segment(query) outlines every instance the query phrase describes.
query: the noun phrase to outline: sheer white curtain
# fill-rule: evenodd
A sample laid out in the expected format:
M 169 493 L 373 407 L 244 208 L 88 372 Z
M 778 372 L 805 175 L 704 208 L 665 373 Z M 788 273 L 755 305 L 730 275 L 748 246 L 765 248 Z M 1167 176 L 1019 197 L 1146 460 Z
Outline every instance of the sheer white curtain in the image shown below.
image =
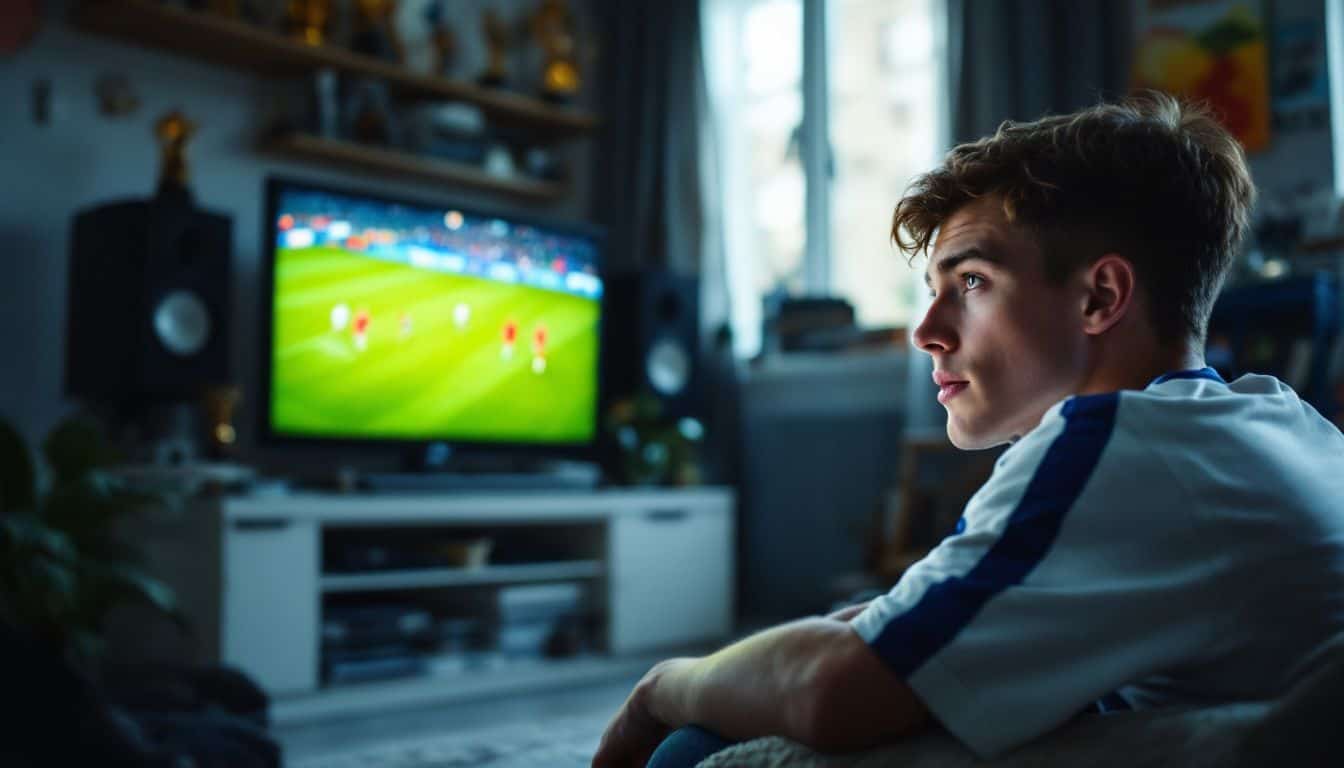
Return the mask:
M 702 4 L 703 41 L 710 109 L 709 125 L 717 151 L 709 178 L 716 180 L 720 193 L 720 219 L 735 352 L 747 356 L 759 349 L 763 296 L 774 291 L 803 291 L 804 212 L 805 181 L 800 160 L 797 129 L 802 119 L 802 0 L 705 0 Z
M 913 176 L 934 166 L 948 145 L 945 0 L 702 0 L 702 35 L 710 110 L 707 126 L 718 152 L 706 164 L 707 178 L 718 183 L 718 219 L 737 355 L 750 356 L 760 349 L 763 302 L 780 296 L 819 293 L 843 296 L 855 305 L 860 322 L 869 326 L 911 324 L 917 317 L 920 280 L 889 243 L 891 210 Z M 804 22 L 811 19 L 813 34 L 804 35 Z

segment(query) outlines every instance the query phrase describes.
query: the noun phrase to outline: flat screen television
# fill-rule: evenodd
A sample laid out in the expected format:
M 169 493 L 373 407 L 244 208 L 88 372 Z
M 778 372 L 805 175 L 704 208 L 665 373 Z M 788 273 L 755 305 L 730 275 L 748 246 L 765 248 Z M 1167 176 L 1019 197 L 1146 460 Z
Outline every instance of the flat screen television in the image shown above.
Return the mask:
M 599 270 L 603 237 L 599 231 L 579 225 L 547 223 L 499 213 L 411 201 L 283 179 L 267 180 L 264 258 L 263 435 L 272 440 L 347 441 L 548 449 L 590 448 L 597 432 L 603 279 Z

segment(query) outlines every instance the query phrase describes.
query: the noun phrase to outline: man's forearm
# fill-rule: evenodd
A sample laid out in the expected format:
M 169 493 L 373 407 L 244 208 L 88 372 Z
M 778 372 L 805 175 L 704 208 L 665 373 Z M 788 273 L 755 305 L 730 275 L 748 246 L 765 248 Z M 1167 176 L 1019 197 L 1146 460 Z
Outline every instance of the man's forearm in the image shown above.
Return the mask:
M 872 601 L 865 601 L 865 602 L 847 606 L 836 611 L 825 617 L 835 621 L 848 622 L 866 609 Z
M 727 647 L 714 654 L 698 659 L 676 659 L 665 662 L 652 678 L 647 692 L 649 709 L 656 718 L 674 728 L 694 723 L 715 731 L 726 738 L 740 740 L 767 735 L 781 735 L 803 743 L 810 743 L 826 669 L 832 651 L 856 637 L 845 623 L 816 617 L 783 625 L 759 633 Z

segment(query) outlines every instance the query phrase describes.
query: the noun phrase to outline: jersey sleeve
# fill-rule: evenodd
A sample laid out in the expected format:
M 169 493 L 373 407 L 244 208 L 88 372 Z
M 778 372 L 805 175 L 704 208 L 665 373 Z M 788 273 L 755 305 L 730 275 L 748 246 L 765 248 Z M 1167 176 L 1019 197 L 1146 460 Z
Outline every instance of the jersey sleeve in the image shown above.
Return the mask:
M 982 758 L 993 757 L 1049 731 L 1122 686 L 1190 658 L 1212 637 L 1220 598 L 1212 582 L 1191 561 L 1192 516 L 1179 483 L 1159 457 L 1144 448 L 1142 434 L 1125 426 L 1120 393 L 1067 399 L 1001 457 L 989 481 L 966 506 L 963 528 L 907 571 L 896 586 L 851 621 L 853 627 L 887 665 L 906 681 L 938 721 Z

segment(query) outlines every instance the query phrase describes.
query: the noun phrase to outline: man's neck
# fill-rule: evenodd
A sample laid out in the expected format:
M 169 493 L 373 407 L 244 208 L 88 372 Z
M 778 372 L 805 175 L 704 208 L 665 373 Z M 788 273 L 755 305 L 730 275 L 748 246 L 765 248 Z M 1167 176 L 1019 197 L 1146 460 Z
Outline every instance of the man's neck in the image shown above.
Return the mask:
M 1205 367 L 1203 356 L 1192 344 L 1182 344 L 1178 346 L 1150 349 L 1146 355 L 1131 349 L 1128 354 L 1106 356 L 1094 366 L 1079 389 L 1078 394 L 1095 394 L 1125 390 L 1142 390 L 1158 377 L 1175 371 L 1199 369 Z

